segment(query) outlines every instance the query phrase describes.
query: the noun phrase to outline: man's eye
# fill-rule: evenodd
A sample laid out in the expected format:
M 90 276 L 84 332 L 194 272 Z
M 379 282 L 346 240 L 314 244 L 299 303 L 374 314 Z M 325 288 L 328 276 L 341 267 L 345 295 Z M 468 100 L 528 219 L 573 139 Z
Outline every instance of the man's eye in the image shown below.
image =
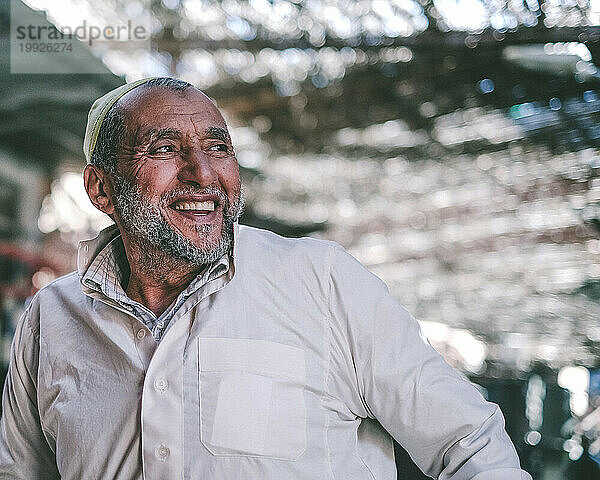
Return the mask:
M 228 146 L 225 144 L 218 144 L 211 146 L 209 149 L 213 151 L 223 152 L 227 152 L 228 150 Z
M 154 151 L 154 153 L 170 153 L 175 151 L 175 150 L 174 146 L 170 145 L 166 145 L 158 147 Z

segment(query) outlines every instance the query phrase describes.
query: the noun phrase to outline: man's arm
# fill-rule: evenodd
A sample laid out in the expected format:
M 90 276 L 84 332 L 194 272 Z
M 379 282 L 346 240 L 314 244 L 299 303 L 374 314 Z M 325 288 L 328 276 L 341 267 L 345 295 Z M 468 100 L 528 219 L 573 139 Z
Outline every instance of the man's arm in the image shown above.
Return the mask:
M 332 315 L 346 333 L 356 377 L 358 391 L 365 411 L 369 417 L 376 418 L 387 431 L 407 450 L 417 465 L 427 474 L 439 479 L 466 480 L 531 480 L 530 476 L 520 468 L 516 451 L 504 429 L 504 419 L 497 405 L 485 401 L 475 387 L 458 375 L 429 344 L 422 336 L 419 325 L 392 297 L 382 282 L 342 249 L 338 247 L 333 260 L 331 274 L 331 305 Z
M 37 404 L 37 376 L 39 357 L 39 334 L 34 333 L 29 322 L 30 309 L 28 309 L 18 323 L 12 345 L 9 368 L 4 387 L 2 402 L 2 417 L 0 421 L 0 479 L 20 479 L 27 480 L 60 478 L 56 465 L 54 452 L 50 449 L 41 427 Z

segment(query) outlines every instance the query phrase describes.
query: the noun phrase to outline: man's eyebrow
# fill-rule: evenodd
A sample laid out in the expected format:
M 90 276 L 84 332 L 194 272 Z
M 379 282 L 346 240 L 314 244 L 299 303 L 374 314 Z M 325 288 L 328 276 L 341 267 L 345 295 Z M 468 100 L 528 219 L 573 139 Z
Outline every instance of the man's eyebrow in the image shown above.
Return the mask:
M 166 138 L 169 139 L 177 139 L 182 138 L 183 134 L 180 130 L 173 128 L 162 128 L 158 129 L 150 129 L 144 133 L 141 137 L 141 142 L 154 142 L 158 140 Z
M 136 143 L 140 145 L 155 142 L 164 138 L 179 139 L 183 137 L 182 131 L 175 128 L 151 128 L 143 132 L 138 132 L 136 135 Z
M 229 142 L 230 138 L 230 136 L 227 130 L 223 128 L 219 127 L 209 127 L 205 129 L 205 134 L 208 136 L 216 138 L 224 142 Z

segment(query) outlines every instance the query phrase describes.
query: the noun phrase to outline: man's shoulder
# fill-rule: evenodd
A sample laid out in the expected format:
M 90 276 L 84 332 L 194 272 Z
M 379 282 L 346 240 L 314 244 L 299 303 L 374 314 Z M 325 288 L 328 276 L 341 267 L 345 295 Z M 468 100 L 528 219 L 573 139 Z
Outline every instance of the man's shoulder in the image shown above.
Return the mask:
M 56 278 L 37 292 L 32 299 L 31 304 L 35 306 L 37 305 L 52 304 L 55 302 L 68 303 L 80 300 L 84 295 L 82 291 L 79 277 L 77 272 L 72 272 L 57 278 Z
M 39 335 L 40 324 L 42 317 L 52 319 L 57 317 L 56 311 L 65 308 L 68 304 L 72 304 L 81 301 L 83 296 L 78 276 L 76 272 L 72 272 L 54 280 L 39 290 L 32 298 L 28 304 L 24 314 L 22 320 L 28 323 L 30 328 L 35 335 Z
M 328 275 L 334 257 L 334 253 L 340 246 L 335 242 L 306 237 L 298 238 L 290 238 L 282 236 L 270 231 L 252 227 L 241 226 L 235 249 L 236 264 L 243 266 L 241 270 L 247 272 L 251 271 L 254 276 L 262 272 L 269 276 L 290 274 L 299 278 L 316 277 L 320 278 Z
M 239 248 L 245 253 L 246 248 L 258 254 L 260 252 L 269 255 L 282 253 L 289 254 L 294 251 L 303 252 L 316 255 L 328 255 L 334 249 L 340 245 L 336 242 L 308 237 L 285 237 L 269 230 L 242 225 L 240 225 L 239 236 Z
M 80 286 L 80 280 L 78 275 L 76 271 L 71 271 L 73 272 L 68 273 L 53 280 L 49 283 L 40 289 L 36 295 L 42 295 L 59 292 L 66 291 L 72 292 L 74 288 L 78 291 L 81 291 Z

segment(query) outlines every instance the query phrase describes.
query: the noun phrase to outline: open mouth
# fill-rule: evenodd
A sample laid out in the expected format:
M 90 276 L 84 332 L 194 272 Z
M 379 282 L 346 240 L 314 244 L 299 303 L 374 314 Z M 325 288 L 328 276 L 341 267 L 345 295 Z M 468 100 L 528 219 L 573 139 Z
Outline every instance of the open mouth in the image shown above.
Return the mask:
M 213 200 L 206 201 L 178 201 L 170 206 L 175 210 L 183 213 L 187 213 L 197 215 L 207 215 L 215 211 L 216 204 Z

